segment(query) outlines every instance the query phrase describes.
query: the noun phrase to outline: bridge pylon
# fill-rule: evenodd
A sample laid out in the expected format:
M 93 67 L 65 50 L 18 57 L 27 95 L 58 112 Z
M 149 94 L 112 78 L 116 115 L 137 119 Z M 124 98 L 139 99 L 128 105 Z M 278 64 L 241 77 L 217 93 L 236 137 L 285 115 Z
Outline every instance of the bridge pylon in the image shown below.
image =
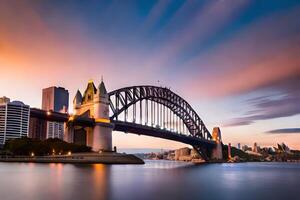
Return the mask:
M 219 127 L 214 127 L 213 130 L 212 135 L 212 139 L 216 142 L 216 146 L 212 149 L 210 159 L 213 160 L 222 160 L 223 158 L 222 143 L 221 132 Z
M 112 136 L 113 126 L 110 122 L 109 111 L 109 97 L 107 92 L 103 81 L 102 80 L 97 90 L 96 96 L 94 98 L 94 111 L 95 125 L 93 129 L 93 142 L 92 146 L 94 151 L 104 150 L 105 151 L 112 151 Z
M 110 122 L 109 111 L 109 107 L 110 103 L 108 94 L 103 81 L 102 81 L 98 87 L 94 85 L 93 81 L 89 81 L 86 89 L 83 95 L 78 91 L 73 101 L 74 107 L 73 114 L 75 115 L 70 117 L 66 133 L 65 141 L 80 144 L 86 145 L 92 147 L 93 151 L 112 151 L 112 132 L 114 125 Z

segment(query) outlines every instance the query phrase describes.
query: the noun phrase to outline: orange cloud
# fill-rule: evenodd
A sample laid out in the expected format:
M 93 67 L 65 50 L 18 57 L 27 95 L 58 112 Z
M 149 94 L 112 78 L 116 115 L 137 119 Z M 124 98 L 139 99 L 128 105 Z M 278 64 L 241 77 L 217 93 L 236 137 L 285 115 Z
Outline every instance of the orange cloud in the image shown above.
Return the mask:
M 217 74 L 212 78 L 202 79 L 198 81 L 206 81 L 210 83 L 202 87 L 201 84 L 193 83 L 196 87 L 206 94 L 210 96 L 224 96 L 233 94 L 237 94 L 254 90 L 268 85 L 278 81 L 287 79 L 296 75 L 300 75 L 300 61 L 299 57 L 300 47 L 292 47 L 283 50 L 283 52 L 278 52 L 278 54 L 273 55 L 266 59 L 258 63 L 251 65 L 246 66 L 248 67 L 237 69 L 231 69 L 227 71 L 222 74 Z

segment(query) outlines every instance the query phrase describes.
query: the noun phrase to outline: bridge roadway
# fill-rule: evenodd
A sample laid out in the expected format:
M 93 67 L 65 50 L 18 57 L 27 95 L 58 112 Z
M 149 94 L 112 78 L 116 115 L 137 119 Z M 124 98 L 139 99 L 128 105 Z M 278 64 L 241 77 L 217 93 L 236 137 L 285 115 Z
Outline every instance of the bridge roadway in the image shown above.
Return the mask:
M 135 134 L 149 136 L 166 139 L 175 141 L 180 142 L 194 146 L 201 144 L 205 144 L 212 147 L 216 145 L 215 141 L 209 140 L 202 138 L 176 133 L 168 130 L 157 127 L 153 127 L 134 123 L 120 121 L 112 120 L 111 123 L 114 124 L 114 131 L 118 131 L 122 132 Z M 47 112 L 41 109 L 31 108 L 30 112 L 30 116 L 33 117 L 49 121 L 64 122 L 68 122 L 70 118 L 70 115 L 66 113 L 52 112 L 54 111 Z M 95 120 L 91 118 L 81 117 L 79 116 L 74 119 L 74 123 L 79 124 L 77 125 L 94 126 L 95 124 Z
M 114 125 L 114 130 L 122 132 L 148 136 L 161 138 L 175 141 L 187 144 L 194 146 L 205 143 L 207 145 L 212 146 L 212 147 L 216 145 L 216 142 L 212 140 L 207 140 L 202 138 L 190 136 L 188 135 L 176 133 L 165 129 L 162 129 L 158 127 L 153 127 L 134 123 L 119 121 L 117 121 L 113 120 L 112 122 Z
M 67 122 L 69 119 L 70 115 L 67 113 L 63 113 L 51 111 L 47 111 L 35 108 L 30 108 L 30 117 L 41 119 L 49 121 L 62 122 Z

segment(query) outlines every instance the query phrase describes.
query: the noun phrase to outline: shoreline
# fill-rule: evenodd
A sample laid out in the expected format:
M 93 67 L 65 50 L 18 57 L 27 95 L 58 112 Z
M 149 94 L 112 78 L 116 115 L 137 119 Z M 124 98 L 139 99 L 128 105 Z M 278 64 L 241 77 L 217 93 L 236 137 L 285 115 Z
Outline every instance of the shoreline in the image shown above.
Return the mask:
M 197 164 L 226 164 L 226 163 L 230 164 L 247 163 L 300 163 L 300 160 L 296 160 L 278 161 L 261 161 L 257 160 L 239 161 L 221 160 L 216 160 L 206 161 L 202 160 L 198 161 L 199 160 L 194 161 L 194 160 L 189 161 L 183 160 L 178 160 L 160 159 L 145 159 L 143 160 L 152 161 L 164 161 L 177 162 L 181 162 Z
M 11 162 L 32 163 L 53 163 L 76 164 L 145 164 L 143 160 L 131 154 L 111 153 L 77 153 L 79 154 L 65 155 L 43 156 L 6 156 L 0 157 L 0 162 Z

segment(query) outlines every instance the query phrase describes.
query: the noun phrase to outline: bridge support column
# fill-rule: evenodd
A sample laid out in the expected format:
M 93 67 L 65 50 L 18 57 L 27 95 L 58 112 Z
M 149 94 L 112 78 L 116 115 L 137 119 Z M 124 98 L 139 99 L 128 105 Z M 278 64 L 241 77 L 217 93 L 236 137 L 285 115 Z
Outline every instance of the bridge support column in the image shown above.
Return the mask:
M 223 159 L 222 142 L 221 136 L 221 132 L 219 127 L 215 127 L 214 129 L 213 127 L 212 137 L 214 141 L 216 141 L 217 144 L 216 145 L 212 150 L 211 153 L 211 159 L 214 160 L 221 160 Z
M 102 81 L 99 86 L 95 97 L 94 98 L 94 110 L 95 126 L 93 129 L 93 132 L 92 147 L 94 151 L 112 151 L 112 136 L 113 124 L 110 123 L 109 112 L 109 97 L 106 90 L 104 83 Z
M 113 125 L 109 123 L 110 124 L 97 123 L 93 130 L 93 142 L 92 147 L 94 151 L 112 151 L 112 135 Z

